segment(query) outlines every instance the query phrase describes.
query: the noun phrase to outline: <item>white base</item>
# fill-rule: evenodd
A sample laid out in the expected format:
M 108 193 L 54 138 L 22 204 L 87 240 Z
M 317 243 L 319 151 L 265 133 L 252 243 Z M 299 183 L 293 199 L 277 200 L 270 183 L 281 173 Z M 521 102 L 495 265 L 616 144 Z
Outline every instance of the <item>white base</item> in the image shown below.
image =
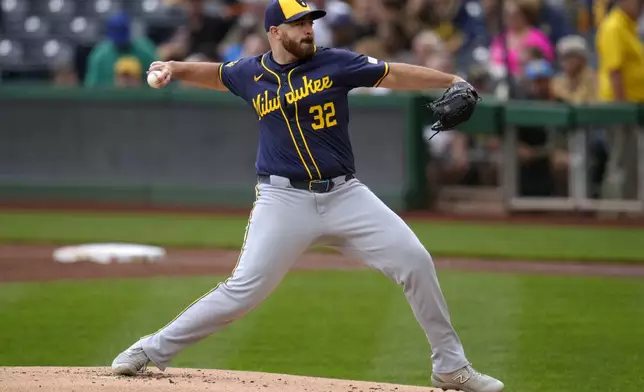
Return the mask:
M 62 263 L 71 263 L 85 261 L 94 262 L 100 264 L 108 264 L 113 262 L 122 263 L 129 263 L 139 261 L 148 261 L 155 262 L 161 260 L 165 257 L 166 253 L 163 248 L 153 246 L 145 245 L 121 243 L 99 243 L 95 244 L 86 244 L 62 247 L 57 249 L 53 252 L 53 257 L 54 261 Z

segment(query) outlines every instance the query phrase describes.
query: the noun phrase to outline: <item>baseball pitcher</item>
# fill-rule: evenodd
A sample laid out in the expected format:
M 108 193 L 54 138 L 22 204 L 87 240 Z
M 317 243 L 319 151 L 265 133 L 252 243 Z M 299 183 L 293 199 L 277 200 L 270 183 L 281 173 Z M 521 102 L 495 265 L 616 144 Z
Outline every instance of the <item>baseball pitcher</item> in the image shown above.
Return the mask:
M 304 0 L 273 0 L 267 7 L 264 25 L 272 50 L 262 55 L 225 63 L 154 62 L 148 72 L 160 72 L 158 83 L 162 88 L 174 78 L 203 88 L 230 92 L 244 100 L 252 109 L 259 125 L 259 142 L 256 166 L 257 178 L 256 195 L 237 265 L 228 279 L 197 300 L 163 328 L 139 340 L 116 357 L 112 365 L 115 375 L 135 375 L 152 363 L 162 371 L 178 353 L 243 316 L 261 303 L 275 289 L 299 256 L 320 239 L 332 238 L 334 247 L 376 269 L 404 288 L 404 293 L 431 346 L 432 373 L 431 382 L 435 387 L 473 392 L 498 392 L 503 390 L 503 383 L 474 369 L 466 357 L 461 341 L 451 324 L 447 305 L 441 291 L 431 256 L 404 221 L 372 193 L 357 177 L 349 134 L 348 92 L 359 87 L 384 87 L 394 90 L 445 89 L 445 95 L 428 106 L 438 118 L 433 128 L 438 132 L 448 130 L 469 119 L 479 99 L 471 85 L 456 76 L 423 67 L 384 61 L 349 51 L 315 46 L 313 22 L 326 14 L 324 10 L 312 10 Z

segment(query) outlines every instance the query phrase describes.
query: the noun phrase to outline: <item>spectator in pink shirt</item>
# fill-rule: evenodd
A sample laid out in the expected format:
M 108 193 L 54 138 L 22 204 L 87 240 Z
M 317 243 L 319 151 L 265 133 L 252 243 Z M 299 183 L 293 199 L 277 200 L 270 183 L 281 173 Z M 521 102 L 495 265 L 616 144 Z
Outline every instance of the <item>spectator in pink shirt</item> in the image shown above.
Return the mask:
M 526 59 L 527 51 L 532 48 L 539 50 L 547 61 L 552 62 L 554 58 L 554 49 L 546 34 L 534 26 L 535 21 L 538 16 L 538 9 L 533 6 L 534 1 L 526 0 L 515 0 L 506 2 L 504 15 L 505 23 L 507 29 L 504 34 L 497 35 L 493 40 L 490 49 L 491 59 L 494 65 L 499 66 L 505 66 L 504 45 L 503 39 L 506 39 L 508 48 L 508 64 L 511 75 L 516 76 L 521 76 Z

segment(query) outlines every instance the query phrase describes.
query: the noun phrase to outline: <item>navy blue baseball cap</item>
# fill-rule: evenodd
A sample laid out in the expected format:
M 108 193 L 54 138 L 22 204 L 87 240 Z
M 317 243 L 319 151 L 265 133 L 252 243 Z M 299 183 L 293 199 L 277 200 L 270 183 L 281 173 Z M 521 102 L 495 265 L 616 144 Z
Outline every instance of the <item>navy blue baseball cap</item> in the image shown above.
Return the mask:
M 119 45 L 123 45 L 129 42 L 131 37 L 130 26 L 131 21 L 127 14 L 123 12 L 118 13 L 113 15 L 107 20 L 107 28 L 106 34 L 115 44 Z
M 307 16 L 311 16 L 313 20 L 321 18 L 326 15 L 326 11 L 322 10 L 314 10 L 303 0 L 272 0 L 266 9 L 264 22 L 266 32 L 269 32 L 271 26 L 278 26 L 284 23 L 294 22 Z

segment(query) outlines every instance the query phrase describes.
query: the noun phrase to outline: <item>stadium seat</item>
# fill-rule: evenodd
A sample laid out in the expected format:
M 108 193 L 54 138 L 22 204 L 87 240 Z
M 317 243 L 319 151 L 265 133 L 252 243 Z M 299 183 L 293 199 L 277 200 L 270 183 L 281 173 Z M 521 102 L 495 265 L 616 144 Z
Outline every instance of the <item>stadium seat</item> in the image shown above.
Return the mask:
M 29 10 L 29 5 L 27 0 L 0 0 L 0 6 L 2 10 L 2 15 L 5 22 L 10 22 L 16 20 L 21 20 L 25 18 Z
M 48 67 L 52 67 L 57 64 L 63 62 L 67 63 L 72 61 L 74 53 L 73 45 L 70 45 L 70 43 L 62 40 L 51 39 L 44 42 L 42 46 L 43 61 Z
M 23 61 L 23 47 L 19 41 L 5 38 L 6 39 L 0 39 L 0 68 L 9 69 L 14 69 L 18 68 L 22 65 Z
M 79 1 L 77 0 L 77 4 L 82 6 L 77 10 L 77 15 L 81 16 L 94 17 L 105 20 L 109 16 L 122 10 L 122 2 L 118 0 L 83 0 Z
M 34 1 L 32 0 L 32 5 L 30 8 L 30 14 L 40 16 L 49 19 L 61 19 L 59 18 L 67 19 L 71 18 L 75 12 L 76 4 L 74 0 L 38 0 Z
M 56 25 L 54 37 L 71 41 L 77 43 L 92 44 L 101 39 L 101 27 L 98 20 L 82 16 L 77 16 L 69 20 L 65 20 L 59 21 Z
M 23 41 L 25 49 L 24 54 L 24 64 L 27 68 L 42 67 L 49 68 L 63 61 L 68 61 L 73 58 L 74 52 L 74 47 L 67 42 L 62 40 L 50 38 L 38 39 L 28 39 Z
M 5 31 L 9 37 L 47 37 L 50 33 L 50 23 L 48 20 L 38 16 L 31 15 L 23 19 L 15 19 L 6 21 L 5 26 Z
M 162 0 L 140 0 L 138 1 L 132 1 L 124 3 L 124 10 L 132 17 L 144 17 L 149 15 L 153 15 L 163 13 L 165 6 Z
M 183 8 L 175 6 L 167 6 L 164 1 L 163 7 L 157 11 L 144 13 L 140 15 L 140 20 L 147 25 L 146 33 L 151 40 L 157 44 L 165 41 L 170 38 L 177 26 L 188 24 L 188 16 Z

